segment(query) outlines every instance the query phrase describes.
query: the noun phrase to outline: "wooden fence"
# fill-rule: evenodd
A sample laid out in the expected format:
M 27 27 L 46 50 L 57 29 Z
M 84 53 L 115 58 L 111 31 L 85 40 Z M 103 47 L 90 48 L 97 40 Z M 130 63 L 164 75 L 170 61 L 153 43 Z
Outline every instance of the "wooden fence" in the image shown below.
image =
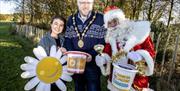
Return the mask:
M 43 36 L 45 32 L 45 30 L 37 28 L 37 27 L 26 25 L 16 25 L 16 31 L 19 35 L 24 36 L 27 38 L 34 39 L 32 40 L 36 42 L 40 41 L 40 40 Z

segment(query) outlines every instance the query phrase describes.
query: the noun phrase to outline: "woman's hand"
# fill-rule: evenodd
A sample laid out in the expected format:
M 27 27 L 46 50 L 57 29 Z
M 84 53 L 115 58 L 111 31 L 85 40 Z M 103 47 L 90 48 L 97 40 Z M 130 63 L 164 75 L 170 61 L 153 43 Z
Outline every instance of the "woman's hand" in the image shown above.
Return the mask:
M 68 51 L 63 47 L 60 47 L 61 52 L 64 54 L 64 53 Z

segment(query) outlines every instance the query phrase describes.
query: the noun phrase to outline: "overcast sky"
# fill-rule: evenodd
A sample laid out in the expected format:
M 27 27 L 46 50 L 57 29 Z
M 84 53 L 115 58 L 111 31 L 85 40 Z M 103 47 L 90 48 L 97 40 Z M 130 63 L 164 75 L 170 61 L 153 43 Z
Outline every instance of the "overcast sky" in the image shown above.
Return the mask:
M 12 14 L 13 13 L 16 6 L 15 2 L 13 1 L 4 2 L 3 0 L 0 0 L 0 14 Z

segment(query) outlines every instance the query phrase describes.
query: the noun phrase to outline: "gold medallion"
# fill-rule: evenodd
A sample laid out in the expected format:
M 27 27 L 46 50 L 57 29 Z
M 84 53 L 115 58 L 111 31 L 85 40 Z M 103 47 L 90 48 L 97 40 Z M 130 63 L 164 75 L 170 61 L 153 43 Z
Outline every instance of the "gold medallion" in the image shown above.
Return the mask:
M 82 39 L 81 38 L 78 42 L 79 49 L 80 47 L 81 49 L 84 45 L 84 43 Z

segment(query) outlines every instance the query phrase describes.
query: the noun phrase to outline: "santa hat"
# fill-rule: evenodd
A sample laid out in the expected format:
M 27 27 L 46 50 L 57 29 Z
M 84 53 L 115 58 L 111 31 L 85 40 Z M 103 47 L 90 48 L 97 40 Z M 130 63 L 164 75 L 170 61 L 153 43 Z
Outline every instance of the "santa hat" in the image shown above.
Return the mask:
M 107 28 L 108 21 L 113 20 L 111 19 L 118 18 L 119 20 L 120 21 L 125 20 L 125 16 L 123 11 L 117 7 L 115 6 L 109 6 L 105 8 L 104 11 L 104 18 L 105 28 Z

